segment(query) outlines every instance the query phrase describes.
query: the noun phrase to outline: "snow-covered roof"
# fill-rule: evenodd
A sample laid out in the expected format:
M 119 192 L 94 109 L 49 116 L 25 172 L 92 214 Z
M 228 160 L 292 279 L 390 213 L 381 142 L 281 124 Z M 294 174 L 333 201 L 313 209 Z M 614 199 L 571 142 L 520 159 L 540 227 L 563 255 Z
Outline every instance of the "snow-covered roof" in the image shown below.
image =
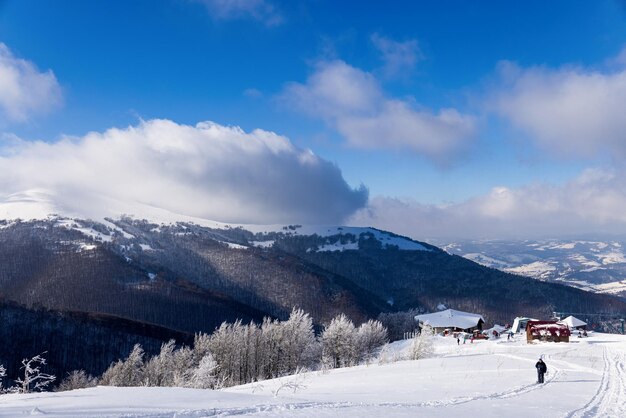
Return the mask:
M 512 332 L 516 333 L 522 330 L 523 329 L 522 325 L 531 320 L 535 320 L 537 319 L 526 317 L 516 317 L 511 328 Z
M 492 334 L 494 330 L 495 331 L 500 334 L 501 333 L 507 329 L 506 327 L 496 324 L 493 324 L 495 325 L 491 328 L 483 331 L 483 333 Z
M 477 325 L 481 319 L 484 323 L 484 319 L 481 315 L 450 309 L 442 311 L 428 314 L 424 314 L 415 316 L 416 320 L 432 327 L 437 328 L 456 328 L 465 329 L 477 326 Z
M 558 322 L 558 323 L 566 325 L 571 328 L 588 325 L 587 324 L 587 323 L 573 316 L 568 316 L 568 317 Z

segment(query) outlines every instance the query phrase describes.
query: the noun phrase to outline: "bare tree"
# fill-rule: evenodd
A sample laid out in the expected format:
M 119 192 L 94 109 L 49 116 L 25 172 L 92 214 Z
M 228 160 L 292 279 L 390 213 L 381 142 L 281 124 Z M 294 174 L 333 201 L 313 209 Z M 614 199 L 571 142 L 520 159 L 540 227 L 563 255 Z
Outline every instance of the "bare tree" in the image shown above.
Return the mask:
M 283 378 L 279 379 L 279 385 L 273 392 L 273 396 L 277 397 L 280 391 L 284 389 L 290 389 L 295 394 L 299 390 L 303 390 L 307 388 L 306 382 L 308 370 L 304 368 L 298 368 L 293 375 L 287 378 Z
M 47 388 L 56 378 L 54 375 L 41 372 L 41 367 L 46 365 L 46 359 L 41 356 L 46 352 L 35 356 L 30 359 L 27 358 L 22 360 L 22 366 L 19 370 L 23 370 L 23 375 L 16 380 L 16 391 L 20 393 L 29 393 L 33 391 L 41 391 Z

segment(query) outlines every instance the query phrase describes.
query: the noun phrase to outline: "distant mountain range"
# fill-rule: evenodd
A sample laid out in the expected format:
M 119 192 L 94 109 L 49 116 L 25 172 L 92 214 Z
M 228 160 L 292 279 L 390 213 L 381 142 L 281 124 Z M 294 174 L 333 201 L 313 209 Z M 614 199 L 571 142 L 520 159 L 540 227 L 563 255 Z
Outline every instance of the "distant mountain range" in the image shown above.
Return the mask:
M 520 315 L 548 318 L 553 311 L 588 312 L 626 312 L 626 301 L 614 297 L 536 280 L 490 268 L 422 242 L 372 228 L 288 225 L 284 226 L 230 225 L 172 214 L 164 210 L 142 206 L 142 218 L 127 216 L 92 218 L 47 213 L 50 206 L 41 206 L 37 195 L 30 194 L 0 204 L 0 315 L 11 318 L 0 323 L 0 335 L 12 335 L 18 328 L 25 334 L 24 345 L 0 354 L 0 363 L 16 366 L 23 357 L 57 349 L 57 360 L 51 363 L 57 373 L 68 372 L 68 356 L 78 359 L 85 355 L 90 373 L 101 373 L 111 359 L 134 342 L 149 342 L 147 351 L 157 348 L 159 340 L 188 341 L 195 332 L 212 332 L 222 321 L 260 321 L 265 316 L 284 319 L 295 305 L 310 313 L 318 329 L 342 312 L 358 323 L 383 313 L 417 308 L 430 312 L 440 306 L 481 313 L 488 323 L 505 323 Z M 102 350 L 101 361 L 75 347 L 74 343 Z M 93 343 L 109 329 L 116 342 Z M 93 339 L 83 332 L 78 339 L 76 330 L 93 329 Z M 29 213 L 31 220 L 19 220 L 19 213 Z M 29 311 L 29 315 L 15 313 L 20 309 Z
M 626 242 L 611 240 L 604 241 L 588 240 L 525 240 L 509 241 L 495 240 L 491 241 L 480 240 L 451 242 L 437 242 L 448 253 L 459 255 L 483 265 L 511 273 L 532 277 L 540 280 L 568 285 L 592 292 L 615 295 L 626 299 Z

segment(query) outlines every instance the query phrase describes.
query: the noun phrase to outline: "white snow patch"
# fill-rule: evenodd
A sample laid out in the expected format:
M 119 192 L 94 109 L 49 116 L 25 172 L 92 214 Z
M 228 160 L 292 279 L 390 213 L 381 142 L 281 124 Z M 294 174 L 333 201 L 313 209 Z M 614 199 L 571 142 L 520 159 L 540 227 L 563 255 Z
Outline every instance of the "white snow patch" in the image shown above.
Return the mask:
M 274 245 L 275 241 L 276 240 L 269 240 L 265 241 L 253 241 L 251 242 L 252 246 L 256 247 L 265 248 L 270 248 Z
M 532 263 L 526 264 L 519 266 L 510 268 L 506 268 L 505 271 L 516 274 L 538 278 L 547 278 L 552 272 L 556 271 L 556 267 L 552 265 L 548 262 L 542 261 L 537 261 Z
M 568 249 L 566 250 L 574 249 L 577 243 L 578 242 L 569 242 L 571 243 L 567 243 L 555 244 L 549 247 L 551 249 Z
M 481 253 L 470 253 L 463 255 L 463 257 L 482 265 L 493 268 L 508 268 L 513 266 L 505 261 L 499 260 Z
M 80 250 L 90 251 L 96 249 L 97 247 L 98 246 L 94 244 L 90 244 L 81 242 L 79 245 Z
M 339 251 L 341 252 L 345 250 L 358 250 L 359 248 L 358 242 L 351 242 L 343 244 L 339 241 L 332 244 L 326 244 L 318 247 L 317 251 L 322 252 L 332 252 Z
M 619 252 L 608 252 L 610 253 L 599 254 L 598 257 L 601 260 L 602 264 L 606 265 L 611 264 L 626 263 L 626 258 L 623 253 Z
M 248 249 L 249 247 L 244 245 L 228 242 L 224 241 L 220 241 L 221 243 L 226 244 L 229 248 L 234 249 Z

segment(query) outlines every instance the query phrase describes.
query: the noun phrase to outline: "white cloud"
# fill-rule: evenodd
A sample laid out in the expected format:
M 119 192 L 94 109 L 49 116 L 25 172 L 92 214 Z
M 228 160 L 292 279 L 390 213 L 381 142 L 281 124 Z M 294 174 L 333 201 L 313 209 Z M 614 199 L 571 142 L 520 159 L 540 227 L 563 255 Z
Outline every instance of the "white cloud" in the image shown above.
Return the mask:
M 289 106 L 311 116 L 321 118 L 342 134 L 350 145 L 361 148 L 409 150 L 440 163 L 445 163 L 467 146 L 476 129 L 476 120 L 471 116 L 462 114 L 455 109 L 445 108 L 436 112 L 414 105 L 411 101 L 390 98 L 385 95 L 377 79 L 371 74 L 351 66 L 340 60 L 319 62 L 315 72 L 303 83 L 291 83 L 286 86 L 281 97 Z
M 345 182 L 338 167 L 314 155 L 311 151 L 298 149 L 286 137 L 258 129 L 247 133 L 236 127 L 224 127 L 207 121 L 193 126 L 180 125 L 168 120 L 153 120 L 125 129 L 111 129 L 101 133 L 91 133 L 81 138 L 67 138 L 54 143 L 19 141 L 12 137 L 0 150 L 0 194 L 7 202 L 13 194 L 40 189 L 53 196 L 55 205 L 65 211 L 94 217 L 111 215 L 110 209 L 102 206 L 111 202 L 135 203 L 157 207 L 179 214 L 226 222 L 253 223 L 338 223 L 366 203 L 368 194 L 366 188 L 353 189 Z
M 12 122 L 25 122 L 32 114 L 44 113 L 59 105 L 62 100 L 61 89 L 52 71 L 40 72 L 33 63 L 22 59 L 16 58 L 5 44 L 0 43 L 0 120 Z
M 590 169 L 581 173 L 578 177 L 563 185 L 536 184 L 515 189 L 504 187 L 493 188 L 490 193 L 458 203 L 438 206 L 421 204 L 414 200 L 377 197 L 370 200 L 368 207 L 361 210 L 350 220 L 351 224 L 370 225 L 408 235 L 419 239 L 436 238 L 528 238 L 567 236 L 593 234 L 622 234 L 626 232 L 626 182 L 626 172 L 617 170 Z
M 245 18 L 251 18 L 261 22 L 268 26 L 273 26 L 280 25 L 284 21 L 283 17 L 272 3 L 266 0 L 195 0 L 204 4 L 209 12 L 215 19 L 224 20 L 229 20 Z
M 424 57 L 419 47 L 418 41 L 413 39 L 401 42 L 382 36 L 375 32 L 371 37 L 372 43 L 380 53 L 384 63 L 383 72 L 384 76 L 389 78 L 398 77 L 405 77 L 413 71 L 417 62 L 421 61 Z
M 542 67 L 522 68 L 513 63 L 503 61 L 499 66 L 500 81 L 491 93 L 489 104 L 490 109 L 509 120 L 513 125 L 529 134 L 530 138 L 542 148 L 562 156 L 577 157 L 592 157 L 615 154 L 619 157 L 626 157 L 626 118 L 623 113 L 626 108 L 626 67 L 617 59 L 611 70 L 588 69 L 581 67 L 565 67 L 557 69 Z

